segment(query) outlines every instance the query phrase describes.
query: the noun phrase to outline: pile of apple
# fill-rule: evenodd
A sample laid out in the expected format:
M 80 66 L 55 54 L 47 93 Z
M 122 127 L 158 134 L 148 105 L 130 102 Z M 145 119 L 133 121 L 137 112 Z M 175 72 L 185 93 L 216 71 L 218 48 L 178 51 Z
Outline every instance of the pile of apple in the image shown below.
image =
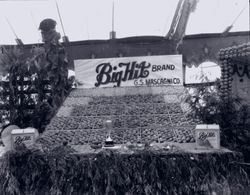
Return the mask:
M 138 142 L 145 143 L 169 141 L 182 142 L 194 142 L 193 128 L 199 122 L 185 115 L 182 110 L 180 104 L 176 103 L 164 103 L 164 95 L 126 95 L 124 96 L 115 96 L 109 97 L 105 96 L 91 97 L 88 105 L 79 105 L 69 104 L 74 107 L 68 117 L 63 116 L 54 117 L 51 122 L 47 127 L 47 130 L 41 138 L 41 142 L 48 144 L 51 140 L 51 143 L 59 143 L 67 142 L 73 144 L 87 144 L 103 142 L 108 133 L 104 122 L 109 119 L 112 120 L 112 138 L 117 143 L 124 143 L 129 142 L 136 143 Z M 78 97 L 77 91 L 74 96 Z M 72 100 L 78 98 L 69 98 Z
M 245 61 L 250 60 L 250 42 L 246 43 L 245 43 L 238 46 L 228 47 L 230 48 L 221 49 L 219 52 L 219 57 L 221 64 L 221 69 L 222 73 L 221 78 L 221 94 L 223 98 L 228 99 L 232 89 L 232 83 L 233 79 L 232 76 L 234 63 L 240 63 L 240 62 L 243 58 Z

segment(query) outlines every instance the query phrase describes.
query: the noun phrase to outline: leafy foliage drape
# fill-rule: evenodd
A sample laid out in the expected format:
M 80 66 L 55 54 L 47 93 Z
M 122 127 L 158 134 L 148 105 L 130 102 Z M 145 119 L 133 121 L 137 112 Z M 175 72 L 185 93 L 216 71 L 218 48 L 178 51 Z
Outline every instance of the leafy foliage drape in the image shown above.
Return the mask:
M 241 99 L 229 95 L 227 99 L 223 98 L 220 88 L 221 88 L 219 80 L 216 85 L 211 87 L 209 86 L 202 85 L 188 89 L 183 97 L 184 102 L 188 104 L 191 117 L 197 118 L 201 121 L 206 124 L 219 124 L 221 129 L 221 140 L 223 145 L 231 149 L 243 152 L 245 157 L 248 162 L 250 162 L 250 158 L 249 154 L 250 150 L 250 107 L 243 103 L 242 103 Z
M 1 91 L 1 99 L 4 103 L 4 105 L 8 105 L 8 119 L 10 124 L 15 124 L 22 128 L 32 126 L 36 128 L 41 132 L 43 131 L 50 120 L 64 100 L 70 89 L 67 79 L 67 57 L 63 47 L 58 43 L 51 43 L 49 48 L 45 50 L 43 47 L 34 47 L 31 51 L 32 54 L 30 58 L 25 57 L 23 50 L 23 48 L 16 48 L 6 51 L 0 61 L 0 66 L 2 70 L 7 77 L 8 83 Z
M 241 156 L 236 153 L 208 153 L 199 154 L 177 153 L 160 154 L 152 151 L 138 151 L 133 154 L 122 154 L 118 152 L 106 151 L 96 154 L 69 154 L 70 149 L 65 146 L 60 146 L 52 151 L 46 152 L 42 152 L 39 150 L 29 150 L 25 148 L 21 148 L 18 152 L 14 151 L 7 153 L 0 162 L 0 191 L 5 195 L 13 194 L 22 195 L 49 194 L 53 195 L 66 194 L 128 194 L 193 194 L 211 194 L 214 192 L 217 194 L 248 194 L 250 185 L 249 180 L 243 168 L 233 162 L 241 160 Z

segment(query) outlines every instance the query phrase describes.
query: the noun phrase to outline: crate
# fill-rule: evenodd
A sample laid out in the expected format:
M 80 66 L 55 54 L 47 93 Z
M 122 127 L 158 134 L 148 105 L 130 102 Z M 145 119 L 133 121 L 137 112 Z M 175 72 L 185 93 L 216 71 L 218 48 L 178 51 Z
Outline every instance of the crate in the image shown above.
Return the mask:
M 220 129 L 219 125 L 213 124 L 211 125 L 207 124 L 203 124 L 201 125 L 197 125 L 195 129 L 195 133 L 196 147 L 198 149 L 220 149 Z
M 16 147 L 22 145 L 20 144 L 25 144 L 27 146 L 33 145 L 35 141 L 35 129 L 29 128 L 25 129 L 13 129 L 11 133 L 11 149 L 15 149 Z

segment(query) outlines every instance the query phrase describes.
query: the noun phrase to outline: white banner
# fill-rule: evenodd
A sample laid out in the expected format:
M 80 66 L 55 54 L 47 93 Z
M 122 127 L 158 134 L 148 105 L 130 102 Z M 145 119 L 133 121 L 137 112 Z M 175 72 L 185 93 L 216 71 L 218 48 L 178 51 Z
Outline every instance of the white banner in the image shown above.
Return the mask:
M 138 86 L 154 86 L 177 85 L 183 85 L 182 55 L 164 55 L 162 56 L 145 56 L 133 57 L 113 58 L 91 59 L 82 59 L 74 60 L 75 69 L 76 75 L 76 79 L 84 85 L 80 86 L 84 88 L 107 87 L 115 87 Z

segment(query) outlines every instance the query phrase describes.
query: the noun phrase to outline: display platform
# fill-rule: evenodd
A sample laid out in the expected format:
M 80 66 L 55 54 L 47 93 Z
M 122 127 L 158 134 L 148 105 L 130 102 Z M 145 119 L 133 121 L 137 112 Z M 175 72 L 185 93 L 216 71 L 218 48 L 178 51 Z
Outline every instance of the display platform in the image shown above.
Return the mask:
M 34 190 L 39 185 L 45 194 L 53 190 L 57 193 L 67 192 L 73 194 L 123 194 L 127 195 L 138 194 L 241 194 L 248 194 L 250 181 L 241 166 L 234 162 L 243 162 L 241 154 L 233 152 L 225 148 L 215 149 L 197 149 L 195 141 L 195 126 L 200 123 L 187 115 L 187 106 L 181 103 L 180 98 L 184 90 L 183 86 L 168 86 L 166 87 L 133 87 L 85 89 L 77 89 L 73 90 L 47 128 L 43 135 L 35 142 L 43 152 L 37 156 L 41 159 L 37 162 L 42 164 L 50 170 L 45 173 L 47 182 L 32 181 Z M 30 178 L 30 173 L 25 171 L 30 162 L 27 157 L 21 159 L 25 161 L 19 172 Z M 104 147 L 108 135 L 114 143 L 114 147 Z M 45 170 L 35 166 L 33 177 L 38 173 L 42 174 Z M 113 121 L 109 129 L 105 124 L 106 120 Z M 17 182 L 26 183 L 18 177 Z M 30 189 L 27 185 L 24 190 Z
M 76 89 L 72 91 L 65 101 L 63 105 L 47 127 L 45 133 L 40 137 L 39 142 L 45 145 L 59 145 L 66 142 L 70 145 L 76 145 L 91 144 L 95 142 L 103 142 L 106 138 L 108 129 L 105 126 L 105 120 L 112 120 L 112 125 L 111 136 L 116 144 L 123 144 L 129 142 L 136 143 L 159 142 L 170 141 L 168 142 L 191 143 L 195 142 L 195 137 L 194 132 L 195 126 L 199 121 L 189 117 L 186 112 L 186 105 L 182 103 L 180 99 L 185 87 L 179 86 L 167 86 L 165 87 L 131 87 L 109 88 L 83 89 Z

